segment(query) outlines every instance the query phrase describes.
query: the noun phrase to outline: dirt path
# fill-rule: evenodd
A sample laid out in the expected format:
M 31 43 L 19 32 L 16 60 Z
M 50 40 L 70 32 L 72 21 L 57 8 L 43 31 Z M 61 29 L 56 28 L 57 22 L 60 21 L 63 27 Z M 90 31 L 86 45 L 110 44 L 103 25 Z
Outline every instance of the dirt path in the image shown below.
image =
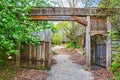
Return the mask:
M 85 66 L 81 66 L 75 63 L 74 64 L 72 60 L 70 60 L 70 55 L 64 54 L 59 54 L 55 56 L 54 57 L 54 58 L 57 62 L 57 64 L 53 65 L 51 69 L 52 70 L 48 72 L 51 74 L 46 80 L 93 80 L 93 77 L 92 77 L 90 72 L 84 70 L 83 67 Z
M 16 68 L 13 65 L 13 69 L 14 71 L 14 67 L 16 70 L 15 72 L 17 73 L 15 77 L 14 78 L 14 80 L 106 80 L 110 80 L 110 78 L 113 80 L 115 80 L 112 78 L 114 78 L 113 74 L 109 71 L 105 69 L 101 68 L 102 69 L 97 68 L 99 69 L 89 70 L 91 71 L 86 71 L 82 68 L 85 68 L 85 57 L 81 52 L 81 50 L 77 50 L 77 51 L 74 49 L 67 49 L 63 46 L 57 46 L 53 48 L 54 51 L 55 49 L 57 53 L 58 54 L 53 57 L 54 58 L 52 62 L 53 62 L 54 65 L 52 66 L 51 71 L 48 72 L 48 71 L 37 70 L 33 69 L 25 69 L 21 68 L 23 69 Z M 7 75 L 9 74 L 5 74 L 5 76 Z M 11 79 L 9 80 L 13 80 L 13 79 Z M 57 65 L 56 63 L 57 61 Z M 52 75 L 49 75 L 50 74 Z M 94 79 L 93 78 L 94 76 Z

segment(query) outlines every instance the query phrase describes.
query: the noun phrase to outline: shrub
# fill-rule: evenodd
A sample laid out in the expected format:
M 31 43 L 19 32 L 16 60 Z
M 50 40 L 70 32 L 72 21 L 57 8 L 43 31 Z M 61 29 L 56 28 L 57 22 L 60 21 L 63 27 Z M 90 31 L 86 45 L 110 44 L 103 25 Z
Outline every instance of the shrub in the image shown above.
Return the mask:
M 62 36 L 60 33 L 54 33 L 52 36 L 52 40 L 55 45 L 60 45 L 61 44 Z
M 57 54 L 55 50 L 51 50 L 51 52 L 53 55 Z
M 115 78 L 115 80 L 120 80 L 120 53 L 115 53 L 117 54 L 113 54 L 114 60 L 112 63 L 111 69 L 114 74 Z M 118 46 L 118 51 L 120 51 L 120 43 Z
M 67 43 L 67 48 L 80 48 L 80 45 L 78 45 L 74 43 Z

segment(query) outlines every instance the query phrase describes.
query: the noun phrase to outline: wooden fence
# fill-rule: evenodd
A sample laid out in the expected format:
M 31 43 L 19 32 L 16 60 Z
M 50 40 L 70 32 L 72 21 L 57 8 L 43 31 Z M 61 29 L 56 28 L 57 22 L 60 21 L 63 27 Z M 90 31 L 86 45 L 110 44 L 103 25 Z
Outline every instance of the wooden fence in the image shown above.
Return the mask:
M 51 48 L 51 31 L 52 30 L 49 29 L 45 30 L 45 31 L 42 36 L 43 36 L 43 41 L 40 41 L 40 44 L 35 46 L 31 45 L 24 44 L 24 47 L 25 49 L 22 53 L 21 51 L 20 58 L 20 66 L 23 67 L 31 68 L 42 69 L 49 69 L 51 65 L 51 52 L 50 54 Z

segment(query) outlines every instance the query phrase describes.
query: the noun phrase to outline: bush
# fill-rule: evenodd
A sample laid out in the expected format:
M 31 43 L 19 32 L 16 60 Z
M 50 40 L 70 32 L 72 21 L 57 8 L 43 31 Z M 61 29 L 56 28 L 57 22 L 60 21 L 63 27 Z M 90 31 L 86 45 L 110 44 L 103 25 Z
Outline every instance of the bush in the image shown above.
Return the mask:
M 80 48 L 80 45 L 78 45 L 74 43 L 67 43 L 67 48 Z
M 117 54 L 113 54 L 114 60 L 112 63 L 111 69 L 114 74 L 115 78 L 115 80 L 120 80 L 120 53 L 115 53 Z M 118 46 L 118 51 L 120 51 L 120 43 Z
M 52 36 L 52 42 L 56 45 L 60 45 L 61 44 L 62 36 L 60 33 L 54 33 Z
M 57 54 L 55 50 L 51 50 L 51 52 L 53 55 Z

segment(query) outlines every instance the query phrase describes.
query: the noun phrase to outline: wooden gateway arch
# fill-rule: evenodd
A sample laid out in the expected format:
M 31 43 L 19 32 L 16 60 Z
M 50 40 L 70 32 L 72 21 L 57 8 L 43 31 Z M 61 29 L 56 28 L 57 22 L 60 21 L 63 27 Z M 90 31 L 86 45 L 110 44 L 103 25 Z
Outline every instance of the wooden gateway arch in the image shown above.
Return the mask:
M 85 26 L 86 26 L 86 63 L 88 68 L 90 69 L 93 64 L 95 64 L 108 68 L 111 66 L 111 37 L 109 33 L 109 32 L 111 29 L 111 25 L 107 16 L 113 11 L 112 9 L 96 8 L 64 8 L 66 7 L 46 8 L 48 7 L 43 8 L 37 7 L 33 7 L 30 13 L 31 14 L 30 17 L 31 18 L 34 20 L 46 21 L 76 21 Z

